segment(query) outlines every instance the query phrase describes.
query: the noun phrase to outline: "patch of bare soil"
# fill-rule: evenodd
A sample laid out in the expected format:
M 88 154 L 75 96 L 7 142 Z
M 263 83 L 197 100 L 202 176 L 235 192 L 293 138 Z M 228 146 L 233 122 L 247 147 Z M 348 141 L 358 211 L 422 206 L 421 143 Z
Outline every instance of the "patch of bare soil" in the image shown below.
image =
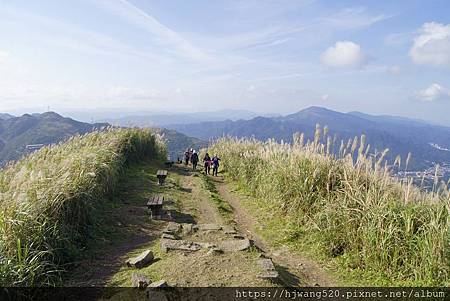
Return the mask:
M 266 241 L 256 233 L 255 229 L 262 227 L 255 218 L 241 205 L 242 196 L 236 194 L 231 192 L 228 185 L 224 182 L 222 177 L 214 178 L 217 188 L 223 199 L 232 206 L 237 227 L 242 233 L 246 233 L 255 243 L 256 246 L 263 251 L 265 255 L 273 259 L 274 263 L 279 266 L 280 277 L 286 286 L 295 286 L 295 278 L 293 279 L 292 275 L 297 275 L 300 280 L 299 286 L 319 286 L 328 287 L 336 285 L 336 281 L 317 263 L 289 250 L 287 247 L 280 247 L 274 248 Z

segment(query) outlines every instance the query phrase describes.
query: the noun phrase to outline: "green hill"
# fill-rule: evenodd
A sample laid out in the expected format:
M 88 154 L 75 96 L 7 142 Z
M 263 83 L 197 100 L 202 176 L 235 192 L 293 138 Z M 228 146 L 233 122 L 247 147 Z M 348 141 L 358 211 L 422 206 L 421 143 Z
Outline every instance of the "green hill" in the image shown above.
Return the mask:
M 168 154 L 173 161 L 177 160 L 177 158 L 183 159 L 184 153 L 187 148 L 193 148 L 199 150 L 207 146 L 209 142 L 196 138 L 187 136 L 176 131 L 162 128 L 160 129 L 156 129 L 157 132 L 161 134 L 166 143 L 168 151 Z
M 107 124 L 90 124 L 76 121 L 72 119 L 63 117 L 53 112 L 46 112 L 48 113 L 30 115 L 26 114 L 20 117 L 14 117 L 6 114 L 4 118 L 0 118 L 0 166 L 8 161 L 20 159 L 24 154 L 28 153 L 27 145 L 38 145 L 40 144 L 47 145 L 63 141 L 76 134 L 83 134 L 108 126 Z

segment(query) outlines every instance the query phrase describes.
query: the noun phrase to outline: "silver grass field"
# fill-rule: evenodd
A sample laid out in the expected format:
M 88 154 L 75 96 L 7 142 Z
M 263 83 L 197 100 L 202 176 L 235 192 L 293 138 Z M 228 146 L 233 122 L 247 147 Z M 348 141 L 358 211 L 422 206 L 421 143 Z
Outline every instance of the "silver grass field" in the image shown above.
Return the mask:
M 412 185 L 412 179 L 397 179 L 392 176 L 384 157 L 387 151 L 370 153 L 370 145 L 366 145 L 364 136 L 338 144 L 332 137 L 327 136 L 328 129 L 317 125 L 314 141 L 304 141 L 304 135 L 294 134 L 294 144 L 289 144 L 272 141 L 262 142 L 250 139 L 221 138 L 209 149 L 210 153 L 220 154 L 225 174 L 253 198 L 256 207 L 267 208 L 267 219 L 278 219 L 283 221 L 282 233 L 284 237 L 282 243 L 291 243 L 319 255 L 327 261 L 336 259 L 342 272 L 357 271 L 361 277 L 368 277 L 364 283 L 371 285 L 450 285 L 450 195 L 447 183 L 440 183 L 436 179 L 433 191 L 427 192 Z M 401 161 L 398 156 L 394 164 L 400 165 Z M 412 156 L 408 155 L 405 166 Z
M 144 159 L 159 159 L 165 156 L 165 147 L 160 138 L 149 130 L 131 129 L 109 129 L 71 138 L 67 141 L 56 145 L 46 147 L 14 164 L 7 165 L 0 173 L 0 286 L 56 285 L 61 282 L 60 274 L 64 269 L 64 265 L 77 259 L 86 248 L 98 222 L 97 216 L 102 205 L 108 202 L 114 193 L 116 185 L 123 170 L 130 163 Z

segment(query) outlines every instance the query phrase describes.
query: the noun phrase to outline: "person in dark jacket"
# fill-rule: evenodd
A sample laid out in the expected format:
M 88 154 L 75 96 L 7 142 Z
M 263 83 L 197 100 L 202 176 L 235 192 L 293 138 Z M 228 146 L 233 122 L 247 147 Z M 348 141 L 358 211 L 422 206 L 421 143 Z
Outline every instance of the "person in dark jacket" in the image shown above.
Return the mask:
M 220 165 L 219 160 L 220 162 L 220 158 L 215 154 L 212 159 L 213 171 L 213 175 L 216 176 L 218 175 L 219 165 Z
M 189 149 L 187 149 L 184 155 L 185 155 L 185 165 L 187 166 L 189 163 L 190 158 L 191 154 L 190 155 Z
M 203 159 L 204 165 L 205 175 L 209 175 L 210 173 L 211 166 L 212 162 L 211 158 L 207 152 L 205 156 Z
M 195 171 L 197 167 L 198 161 L 199 163 L 199 158 L 197 152 L 194 150 L 193 150 L 191 158 L 191 161 L 193 166 L 193 170 Z

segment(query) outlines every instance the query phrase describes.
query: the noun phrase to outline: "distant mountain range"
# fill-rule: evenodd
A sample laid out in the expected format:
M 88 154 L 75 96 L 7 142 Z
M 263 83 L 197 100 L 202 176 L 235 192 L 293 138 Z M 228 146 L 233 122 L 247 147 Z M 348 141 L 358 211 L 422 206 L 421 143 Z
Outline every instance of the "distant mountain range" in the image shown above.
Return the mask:
M 158 126 L 158 131 L 164 135 L 168 144 L 169 154 L 174 161 L 181 156 L 186 148 L 194 148 L 199 149 L 207 146 L 207 141 L 226 135 L 240 137 L 252 137 L 262 140 L 270 138 L 291 142 L 294 133 L 302 132 L 312 140 L 316 124 L 329 127 L 329 135 L 336 135 L 339 140 L 344 140 L 365 134 L 372 151 L 390 149 L 388 159 L 392 160 L 398 155 L 405 159 L 409 151 L 413 154 L 409 170 L 424 170 L 437 164 L 444 165 L 450 172 L 450 128 L 432 124 L 419 120 L 393 116 L 374 116 L 358 112 L 342 113 L 319 107 L 311 107 L 293 114 L 282 116 L 262 117 L 248 111 L 224 111 L 179 115 L 152 115 L 153 120 L 145 116 L 121 118 L 117 123 L 110 123 L 119 126 Z M 28 114 L 18 117 L 7 114 L 0 114 L 0 166 L 10 160 L 15 160 L 42 144 L 46 145 L 58 142 L 78 133 L 82 134 L 109 125 L 108 123 L 97 123 L 93 124 L 76 121 L 51 112 L 40 114 Z M 197 120 L 209 119 L 209 121 L 197 121 Z M 233 119 L 229 118 L 233 114 Z
M 191 148 L 199 150 L 208 146 L 208 142 L 197 138 L 190 137 L 173 130 L 162 128 L 156 130 L 161 134 L 162 134 L 166 143 L 168 151 L 168 154 L 171 160 L 176 161 L 179 157 L 182 161 L 184 153 L 187 148 Z
M 328 126 L 331 135 L 337 135 L 338 140 L 344 140 L 365 134 L 372 150 L 376 149 L 381 150 L 390 148 L 388 159 L 392 159 L 399 154 L 404 160 L 409 152 L 413 153 L 410 168 L 421 170 L 434 165 L 435 163 L 450 164 L 450 150 L 450 128 L 436 125 L 429 124 L 423 121 L 393 116 L 374 116 L 358 112 L 342 113 L 319 107 L 311 107 L 293 114 L 276 117 L 256 117 L 249 120 L 238 120 L 212 121 L 189 124 L 177 124 L 167 125 L 167 127 L 196 138 L 208 140 L 226 135 L 240 137 L 253 137 L 257 139 L 264 140 L 271 138 L 288 142 L 292 141 L 293 134 L 297 132 L 304 132 L 307 138 L 312 139 L 316 124 Z
M 81 122 L 65 117 L 53 112 L 38 114 L 27 114 L 17 117 L 7 114 L 0 113 L 0 166 L 7 162 L 19 159 L 26 154 L 36 150 L 45 145 L 53 144 L 64 140 L 76 134 L 84 134 L 92 131 L 96 129 L 101 129 L 111 125 L 107 123 L 95 123 L 93 124 Z M 199 149 L 207 146 L 207 143 L 197 138 L 188 137 L 173 130 L 167 129 L 155 129 L 162 134 L 167 142 L 169 154 L 174 161 L 183 155 L 185 148 L 194 148 Z
M 245 119 L 250 119 L 258 116 L 258 114 L 247 110 L 219 110 L 217 111 L 190 113 L 164 113 L 130 114 L 129 115 L 117 118 L 101 118 L 100 121 L 109 123 L 113 125 L 124 126 L 140 126 L 163 127 L 172 124 L 189 124 L 210 121 L 234 120 Z

